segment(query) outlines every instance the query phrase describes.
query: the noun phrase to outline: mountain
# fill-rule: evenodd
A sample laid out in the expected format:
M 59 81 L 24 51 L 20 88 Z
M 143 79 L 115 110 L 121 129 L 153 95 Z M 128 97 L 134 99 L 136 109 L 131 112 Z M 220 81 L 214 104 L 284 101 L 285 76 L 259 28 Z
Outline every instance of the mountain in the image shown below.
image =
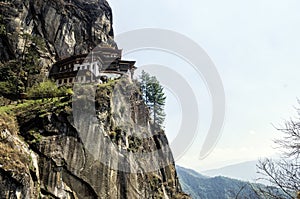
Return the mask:
M 56 84 L 50 81 L 47 74 L 54 63 L 65 58 L 72 61 L 65 65 L 60 75 L 64 76 L 79 71 L 71 71 L 71 64 L 80 64 L 76 57 L 88 52 L 99 43 L 104 43 L 107 48 L 117 49 L 113 39 L 112 18 L 111 10 L 106 0 L 1 0 L 0 5 L 0 165 L 0 198 L 7 199 L 23 198 L 28 199 L 43 198 L 48 199 L 88 199 L 107 198 L 120 199 L 143 198 L 171 198 L 186 199 L 191 198 L 183 193 L 178 179 L 173 157 L 164 131 L 156 126 L 150 121 L 149 108 L 145 105 L 138 84 L 125 74 L 117 79 L 109 79 L 101 84 L 92 84 L 88 82 L 73 85 L 68 88 L 62 87 L 58 88 Z M 38 94 L 35 98 L 26 96 L 32 88 Z M 85 68 L 85 73 L 81 74 L 83 78 L 92 76 L 89 69 Z M 87 60 L 83 64 L 91 64 L 93 60 Z
M 273 187 L 269 187 L 262 184 L 252 183 L 247 182 L 222 176 L 212 177 L 205 176 L 198 173 L 190 169 L 187 169 L 176 165 L 176 169 L 178 173 L 179 180 L 182 186 L 184 192 L 188 193 L 194 199 L 221 199 L 244 198 L 259 199 L 268 197 L 262 194 L 261 189 L 265 192 L 269 192 L 282 199 L 288 198 L 280 189 Z
M 244 162 L 216 169 L 204 171 L 202 173 L 205 175 L 212 177 L 219 176 L 223 176 L 227 177 L 241 180 L 246 181 L 254 182 L 259 176 L 256 171 L 257 171 L 256 164 L 259 162 L 255 161 L 246 161 L 248 162 Z
M 177 170 L 180 182 L 184 191 L 189 194 L 190 194 L 193 199 L 212 199 L 216 198 L 221 199 L 225 199 L 236 198 L 237 195 L 239 199 L 240 198 L 245 198 L 245 197 L 253 199 L 260 198 L 253 190 L 249 183 L 238 180 L 220 176 L 216 177 L 209 177 L 199 174 L 193 170 L 184 168 L 177 165 Z

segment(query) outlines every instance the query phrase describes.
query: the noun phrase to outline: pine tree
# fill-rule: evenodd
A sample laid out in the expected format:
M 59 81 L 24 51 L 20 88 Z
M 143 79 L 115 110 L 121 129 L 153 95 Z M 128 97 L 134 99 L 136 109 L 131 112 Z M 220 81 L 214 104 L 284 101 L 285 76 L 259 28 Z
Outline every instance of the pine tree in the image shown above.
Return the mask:
M 144 98 L 145 102 L 150 109 L 151 118 L 153 119 L 154 127 L 157 128 L 162 128 L 165 117 L 164 109 L 166 97 L 164 93 L 163 88 L 158 81 L 155 76 L 151 76 L 147 73 L 144 71 L 142 71 L 142 75 L 140 77 L 141 90 Z
M 145 102 L 149 107 L 149 88 L 148 90 L 150 79 L 150 75 L 143 70 L 141 75 L 140 78 L 140 86 L 143 96 Z

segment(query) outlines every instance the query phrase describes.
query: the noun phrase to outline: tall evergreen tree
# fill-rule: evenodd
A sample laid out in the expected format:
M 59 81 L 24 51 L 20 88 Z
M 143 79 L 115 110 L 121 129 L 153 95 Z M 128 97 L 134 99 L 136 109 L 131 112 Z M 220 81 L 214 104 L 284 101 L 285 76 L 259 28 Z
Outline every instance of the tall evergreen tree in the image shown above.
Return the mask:
M 149 89 L 148 89 L 150 81 L 150 75 L 143 70 L 141 75 L 140 78 L 140 86 L 142 93 L 144 99 L 146 104 L 149 106 Z
M 151 76 L 147 73 L 144 71 L 142 71 L 142 75 L 140 77 L 141 90 L 144 98 L 145 102 L 150 109 L 151 118 L 153 119 L 154 127 L 157 128 L 161 128 L 163 127 L 163 123 L 165 119 L 164 107 L 165 105 L 166 97 L 164 93 L 163 88 L 158 81 L 155 76 Z

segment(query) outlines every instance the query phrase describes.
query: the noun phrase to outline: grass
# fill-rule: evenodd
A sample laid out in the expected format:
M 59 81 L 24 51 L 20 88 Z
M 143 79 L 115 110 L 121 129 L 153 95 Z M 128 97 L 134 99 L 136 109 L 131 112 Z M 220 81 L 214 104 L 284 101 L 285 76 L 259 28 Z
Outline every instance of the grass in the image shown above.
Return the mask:
M 25 112 L 29 111 L 30 112 L 35 111 L 44 112 L 42 111 L 47 111 L 47 107 L 48 108 L 52 106 L 60 107 L 64 106 L 70 102 L 62 102 L 60 101 L 64 98 L 62 97 L 57 97 L 55 98 L 49 98 L 33 100 L 24 100 L 23 102 L 16 104 L 9 105 L 0 107 L 0 114 L 3 113 L 11 114 L 16 115 L 20 115 Z
M 3 114 L 0 114 L 0 131 L 2 132 L 6 129 L 10 131 L 13 134 L 17 134 L 19 129 L 18 128 L 18 127 L 15 117 L 9 115 L 5 113 L 1 113 Z M 2 137 L 1 138 L 2 140 Z

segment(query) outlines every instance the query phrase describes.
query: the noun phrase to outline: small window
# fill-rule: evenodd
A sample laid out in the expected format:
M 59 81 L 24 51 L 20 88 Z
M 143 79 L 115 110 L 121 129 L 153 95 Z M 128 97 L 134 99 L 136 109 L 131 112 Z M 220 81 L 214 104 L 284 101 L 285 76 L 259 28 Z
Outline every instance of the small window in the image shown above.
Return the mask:
M 67 83 L 67 79 L 64 79 L 64 83 Z
M 80 70 L 80 66 L 78 66 L 77 68 L 78 72 Z
M 70 78 L 69 81 L 69 83 L 72 83 L 73 82 L 73 78 Z
M 82 75 L 81 80 L 82 83 L 84 81 L 84 77 Z
M 62 84 L 62 79 L 59 79 L 58 82 L 59 85 Z

